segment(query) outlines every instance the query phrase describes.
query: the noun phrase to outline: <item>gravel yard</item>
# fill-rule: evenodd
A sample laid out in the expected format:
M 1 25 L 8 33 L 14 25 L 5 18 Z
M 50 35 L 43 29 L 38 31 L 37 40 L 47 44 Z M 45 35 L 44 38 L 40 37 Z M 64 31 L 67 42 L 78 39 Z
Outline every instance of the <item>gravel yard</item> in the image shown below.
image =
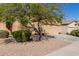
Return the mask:
M 41 56 L 46 55 L 51 52 L 57 50 L 70 44 L 70 42 L 68 42 L 61 40 L 55 40 L 47 39 L 49 40 L 44 40 L 37 42 L 33 41 L 33 42 L 19 43 L 14 43 L 14 42 L 6 44 L 2 41 L 4 41 L 4 39 L 0 39 L 0 55 L 3 56 Z M 2 43 L 1 44 L 1 42 L 2 42 Z

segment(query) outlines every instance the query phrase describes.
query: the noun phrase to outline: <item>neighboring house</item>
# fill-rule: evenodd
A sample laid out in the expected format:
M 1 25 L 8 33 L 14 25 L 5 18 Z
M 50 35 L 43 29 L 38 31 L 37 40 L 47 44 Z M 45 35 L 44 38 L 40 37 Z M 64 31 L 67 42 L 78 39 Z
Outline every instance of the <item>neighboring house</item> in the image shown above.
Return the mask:
M 62 33 L 69 33 L 73 30 L 79 29 L 79 21 L 66 20 L 62 21 Z

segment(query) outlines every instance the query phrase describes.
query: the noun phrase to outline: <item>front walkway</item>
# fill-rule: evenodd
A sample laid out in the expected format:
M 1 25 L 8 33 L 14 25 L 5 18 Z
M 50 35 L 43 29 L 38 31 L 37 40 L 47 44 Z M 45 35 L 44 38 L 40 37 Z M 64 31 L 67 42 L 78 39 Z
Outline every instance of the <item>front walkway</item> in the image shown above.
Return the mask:
M 69 41 L 74 41 L 72 42 L 73 43 L 63 48 L 60 48 L 59 50 L 56 50 L 57 51 L 51 52 L 51 53 L 47 54 L 47 56 L 79 56 L 79 38 L 77 37 L 77 40 L 76 37 L 71 36 L 72 40 L 71 39 L 68 39 L 66 41 L 70 40 Z M 59 37 L 70 38 L 70 36 L 66 36 L 66 37 L 60 35 Z M 65 40 L 65 39 L 64 40 Z

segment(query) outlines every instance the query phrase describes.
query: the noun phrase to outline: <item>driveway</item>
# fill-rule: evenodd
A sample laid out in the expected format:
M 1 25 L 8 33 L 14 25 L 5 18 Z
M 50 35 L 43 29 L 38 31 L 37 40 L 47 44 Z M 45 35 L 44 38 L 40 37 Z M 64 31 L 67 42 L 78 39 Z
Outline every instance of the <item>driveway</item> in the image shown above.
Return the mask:
M 79 37 L 72 36 L 68 35 L 58 35 L 57 34 L 56 39 L 61 40 L 72 42 L 73 43 L 63 48 L 59 48 L 61 49 L 55 51 L 48 54 L 46 55 L 49 56 L 79 56 Z
M 49 56 L 79 56 L 79 41 L 73 43 L 72 44 L 58 50 L 50 53 L 46 55 Z
M 57 34 L 59 35 L 55 35 L 57 41 L 58 40 L 62 40 L 66 41 L 71 42 L 79 41 L 79 37 L 77 37 L 69 35 L 61 34 Z

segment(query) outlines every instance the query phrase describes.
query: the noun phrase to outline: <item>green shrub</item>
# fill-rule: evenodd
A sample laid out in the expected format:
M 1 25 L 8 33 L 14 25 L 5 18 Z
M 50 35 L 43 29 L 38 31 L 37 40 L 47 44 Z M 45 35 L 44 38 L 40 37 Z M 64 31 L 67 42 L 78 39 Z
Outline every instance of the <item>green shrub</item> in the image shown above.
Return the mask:
M 30 40 L 31 32 L 27 30 L 18 30 L 20 31 L 16 31 L 12 32 L 13 37 L 14 37 L 17 42 L 25 42 Z
M 0 38 L 7 38 L 9 36 L 9 32 L 2 30 L 0 30 Z
M 79 30 L 75 30 L 71 31 L 70 35 L 76 36 L 79 37 Z
M 76 31 L 76 36 L 78 36 L 79 38 L 79 30 Z
M 68 31 L 66 34 L 69 35 Z

